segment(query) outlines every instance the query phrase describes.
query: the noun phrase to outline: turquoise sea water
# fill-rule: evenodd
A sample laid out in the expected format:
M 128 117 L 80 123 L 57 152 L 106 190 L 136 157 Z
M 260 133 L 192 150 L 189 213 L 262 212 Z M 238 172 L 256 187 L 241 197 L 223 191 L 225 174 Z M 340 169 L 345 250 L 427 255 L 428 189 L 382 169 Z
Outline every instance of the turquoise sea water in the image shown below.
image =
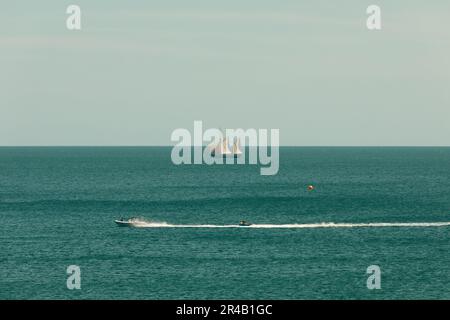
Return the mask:
M 274 176 L 261 176 L 257 165 L 172 165 L 169 147 L 139 148 L 81 148 L 0 148 L 0 299 L 316 299 L 408 299 L 427 298 L 450 299 L 450 226 L 344 227 L 320 228 L 320 223 L 381 223 L 450 222 L 450 148 L 280 148 L 280 172 Z M 144 228 L 119 228 L 112 221 L 121 216 L 137 216 L 149 222 Z M 70 264 L 81 267 L 81 290 L 68 290 L 66 269 Z M 366 268 L 375 264 L 381 267 L 381 290 L 368 290 Z M 237 224 L 242 218 L 258 225 L 265 224 L 265 228 L 227 228 L 207 227 Z M 165 222 L 176 227 L 166 228 L 152 227 L 155 222 Z M 308 228 L 291 227 L 277 228 L 281 224 L 300 224 Z M 306 190 L 310 183 L 317 187 L 312 193 Z M 192 228 L 181 228 L 176 225 L 198 225 Z

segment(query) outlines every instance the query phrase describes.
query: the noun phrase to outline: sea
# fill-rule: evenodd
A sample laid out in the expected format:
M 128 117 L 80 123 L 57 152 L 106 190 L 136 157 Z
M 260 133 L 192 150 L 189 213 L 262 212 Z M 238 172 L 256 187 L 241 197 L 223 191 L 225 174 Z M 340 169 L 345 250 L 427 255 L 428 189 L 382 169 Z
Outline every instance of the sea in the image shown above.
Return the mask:
M 1 147 L 0 155 L 0 299 L 358 299 L 450 299 L 450 147 L 281 147 L 279 174 L 265 176 L 260 174 L 261 165 L 174 165 L 171 160 L 171 147 Z M 140 223 L 134 227 L 119 227 L 114 219 L 136 217 Z M 68 286 L 72 275 L 68 266 L 79 267 L 79 289 Z M 244 227 L 237 226 L 242 219 L 253 225 Z M 380 269 L 377 274 L 372 272 L 374 265 Z M 374 275 L 379 286 L 374 288 Z

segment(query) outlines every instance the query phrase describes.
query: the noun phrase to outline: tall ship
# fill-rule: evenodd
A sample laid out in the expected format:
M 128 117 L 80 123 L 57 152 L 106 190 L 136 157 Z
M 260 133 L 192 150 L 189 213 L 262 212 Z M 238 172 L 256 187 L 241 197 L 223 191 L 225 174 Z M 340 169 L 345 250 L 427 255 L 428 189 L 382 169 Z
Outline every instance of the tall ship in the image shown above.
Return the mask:
M 215 144 L 211 144 L 206 147 L 210 150 L 211 150 L 211 155 L 214 156 L 218 156 L 222 155 L 224 157 L 238 157 L 243 154 L 240 148 L 240 141 L 238 138 L 234 138 L 233 143 L 230 150 L 228 139 L 226 137 L 222 140 L 218 142 L 220 143 Z

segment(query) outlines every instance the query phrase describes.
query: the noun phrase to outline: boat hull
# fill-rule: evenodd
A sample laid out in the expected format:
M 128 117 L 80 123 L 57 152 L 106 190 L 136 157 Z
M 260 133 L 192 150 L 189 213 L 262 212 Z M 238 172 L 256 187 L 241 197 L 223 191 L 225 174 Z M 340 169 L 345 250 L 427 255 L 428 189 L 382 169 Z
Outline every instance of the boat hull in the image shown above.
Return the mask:
M 131 227 L 133 226 L 133 222 L 126 221 L 116 220 L 114 221 L 118 226 L 125 227 Z

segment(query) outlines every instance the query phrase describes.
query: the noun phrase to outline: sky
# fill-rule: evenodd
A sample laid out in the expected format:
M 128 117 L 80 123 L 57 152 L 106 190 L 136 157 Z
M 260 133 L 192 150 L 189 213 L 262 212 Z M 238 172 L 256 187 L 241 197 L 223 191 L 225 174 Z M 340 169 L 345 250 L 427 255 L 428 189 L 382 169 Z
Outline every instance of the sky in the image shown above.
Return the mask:
M 450 146 L 450 4 L 449 0 L 421 1 L 372 1 L 350 0 L 339 1 L 193 0 L 118 1 L 54 0 L 30 1 L 16 0 L 0 3 L 0 146 L 127 145 L 171 145 L 170 134 L 177 128 L 193 129 L 193 120 L 202 120 L 205 128 L 280 129 L 280 145 L 317 146 Z M 366 27 L 366 9 L 371 3 L 381 7 L 382 30 L 370 32 Z M 71 4 L 80 5 L 82 30 L 71 31 L 66 28 L 66 8 Z

